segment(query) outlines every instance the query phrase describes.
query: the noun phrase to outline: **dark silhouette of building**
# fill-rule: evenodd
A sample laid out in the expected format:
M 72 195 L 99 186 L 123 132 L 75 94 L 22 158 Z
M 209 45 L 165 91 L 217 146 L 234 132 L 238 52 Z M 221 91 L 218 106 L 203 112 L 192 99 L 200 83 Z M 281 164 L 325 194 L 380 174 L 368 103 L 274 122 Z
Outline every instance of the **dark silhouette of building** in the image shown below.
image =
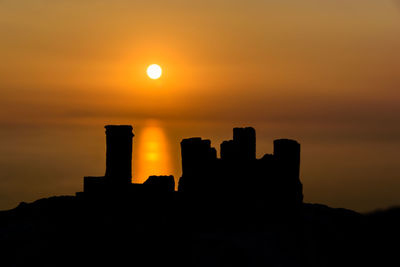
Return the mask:
M 107 125 L 106 130 L 106 171 L 104 177 L 84 177 L 84 196 L 102 196 L 113 195 L 129 197 L 138 197 L 148 193 L 159 194 L 163 192 L 174 192 L 188 198 L 188 202 L 194 208 L 199 206 L 207 210 L 218 208 L 234 213 L 255 209 L 254 211 L 269 208 L 269 210 L 295 207 L 302 203 L 303 197 L 299 173 L 300 169 L 300 144 L 293 140 L 284 139 L 274 140 L 274 154 L 266 154 L 261 159 L 256 159 L 256 133 L 254 128 L 233 128 L 233 139 L 221 143 L 220 150 L 220 158 L 217 157 L 216 149 L 211 146 L 210 140 L 204 140 L 199 137 L 183 139 L 181 143 L 182 167 L 182 176 L 179 181 L 178 192 L 174 190 L 175 184 L 173 176 L 152 176 L 143 184 L 131 184 L 132 162 L 132 127 L 127 125 Z
M 124 125 L 116 126 L 112 126 L 108 125 L 110 126 L 105 126 L 106 130 L 106 170 L 105 175 L 111 182 L 121 184 L 130 184 L 132 176 L 132 140 L 134 136 L 132 132 L 132 126 Z
M 87 197 L 102 197 L 111 195 L 126 198 L 133 194 L 139 194 L 153 192 L 173 192 L 175 187 L 174 176 L 150 176 L 148 180 L 143 184 L 136 184 L 131 182 L 132 176 L 132 140 L 134 136 L 132 132 L 133 128 L 129 125 L 105 125 L 106 133 L 106 167 L 105 176 L 98 177 L 84 176 L 84 192 L 77 195 L 84 195 Z
M 300 144 L 293 140 L 283 139 L 275 140 L 273 153 L 256 158 L 256 137 L 254 128 L 234 128 L 233 139 L 222 143 L 219 158 L 210 141 L 199 138 L 182 139 L 182 174 L 177 192 L 173 176 L 151 176 L 142 184 L 131 184 L 132 162 L 132 126 L 106 126 L 107 154 L 105 175 L 101 177 L 84 177 L 84 192 L 78 193 L 77 197 L 65 196 L 42 199 L 29 204 L 23 203 L 13 210 L 0 212 L 0 250 L 2 254 L 1 266 L 161 266 L 165 265 L 182 266 L 314 266 L 399 266 L 398 242 L 399 238 L 400 208 L 364 215 L 346 209 L 333 209 L 323 205 L 302 203 L 302 187 L 299 174 L 300 160 Z
M 179 191 L 194 196 L 198 199 L 206 198 L 215 201 L 223 200 L 251 204 L 250 202 L 261 202 L 268 206 L 295 206 L 302 203 L 303 197 L 299 173 L 300 169 L 300 144 L 294 140 L 282 139 L 274 140 L 274 153 L 265 155 L 260 159 L 256 159 L 256 134 L 252 127 L 246 128 L 233 128 L 233 140 L 222 142 L 220 149 L 221 158 L 217 158 L 216 151 L 211 145 L 210 140 L 203 140 L 199 138 L 184 139 L 181 143 L 182 161 L 182 176 L 179 182 Z

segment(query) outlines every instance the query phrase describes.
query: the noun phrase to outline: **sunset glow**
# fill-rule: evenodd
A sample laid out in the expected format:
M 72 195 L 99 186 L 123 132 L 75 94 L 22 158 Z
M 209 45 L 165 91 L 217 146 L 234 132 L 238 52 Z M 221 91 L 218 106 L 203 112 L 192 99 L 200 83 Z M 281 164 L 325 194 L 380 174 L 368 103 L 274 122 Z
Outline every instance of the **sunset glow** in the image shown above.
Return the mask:
M 270 142 L 275 138 L 291 138 L 299 141 L 303 146 L 301 171 L 307 201 L 366 211 L 399 203 L 400 178 L 398 174 L 400 143 L 400 9 L 397 0 L 318 1 L 314 0 L 270 1 L 251 0 L 230 1 L 226 0 L 194 2 L 182 1 L 55 1 L 8 0 L 0 2 L 0 101 L 1 145 L 0 209 L 15 207 L 20 201 L 34 201 L 40 196 L 73 194 L 82 188 L 80 176 L 87 173 L 102 175 L 104 162 L 104 135 L 101 129 L 107 124 L 133 124 L 133 181 L 142 182 L 151 174 L 173 174 L 177 182 L 181 174 L 181 159 L 179 143 L 182 138 L 200 136 L 211 140 L 217 148 L 220 141 L 229 139 L 232 127 L 247 125 L 257 129 L 257 151 L 271 152 Z M 160 123 L 148 124 L 150 118 Z M 357 195 L 350 189 L 357 187 Z
M 136 157 L 134 160 L 133 178 L 135 182 L 142 183 L 151 175 L 169 175 L 171 171 L 170 150 L 168 141 L 163 128 L 161 127 L 155 122 L 150 121 L 145 124 L 144 128 L 139 131 L 134 140 L 134 150 L 137 149 Z

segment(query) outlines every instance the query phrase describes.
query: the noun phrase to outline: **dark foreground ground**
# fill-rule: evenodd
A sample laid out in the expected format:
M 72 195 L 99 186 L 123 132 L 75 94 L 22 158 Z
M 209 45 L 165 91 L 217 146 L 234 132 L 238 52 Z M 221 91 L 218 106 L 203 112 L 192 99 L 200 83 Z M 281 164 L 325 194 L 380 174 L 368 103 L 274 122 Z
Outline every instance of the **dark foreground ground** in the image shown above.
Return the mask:
M 400 266 L 400 208 L 395 208 L 369 214 L 360 214 L 346 209 L 333 209 L 319 204 L 304 204 L 295 210 L 251 209 L 244 207 L 230 208 L 228 212 L 221 206 L 195 204 L 183 197 L 176 194 L 163 198 L 141 198 L 128 200 L 89 200 L 67 196 L 42 199 L 30 204 L 21 203 L 16 209 L 0 212 L 0 266 L 205 266 L 209 267 L 218 266 Z

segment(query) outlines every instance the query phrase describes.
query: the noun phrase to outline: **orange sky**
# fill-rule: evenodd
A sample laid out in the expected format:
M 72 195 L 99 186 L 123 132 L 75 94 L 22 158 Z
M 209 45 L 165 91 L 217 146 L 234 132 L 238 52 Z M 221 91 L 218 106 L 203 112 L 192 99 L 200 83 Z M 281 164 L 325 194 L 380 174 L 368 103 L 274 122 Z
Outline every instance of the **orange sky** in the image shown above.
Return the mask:
M 400 6 L 396 1 L 382 0 L 322 1 L 318 0 L 256 1 L 207 1 L 50 1 L 8 0 L 0 2 L 0 144 L 3 148 L 0 158 L 0 209 L 13 207 L 20 201 L 30 201 L 55 194 L 71 194 L 82 189 L 82 175 L 101 175 L 104 171 L 104 123 L 130 123 L 135 129 L 134 158 L 140 161 L 147 148 L 139 141 L 157 135 L 171 156 L 167 161 L 172 174 L 179 178 L 179 142 L 181 138 L 197 135 L 211 138 L 217 149 L 221 140 L 230 138 L 233 126 L 252 125 L 257 129 L 259 155 L 270 153 L 273 138 L 290 137 L 302 142 L 302 172 L 306 201 L 323 203 L 365 211 L 400 203 L 399 151 L 400 147 Z M 152 63 L 160 64 L 165 72 L 159 81 L 146 78 L 146 67 Z M 134 173 L 139 168 L 138 163 L 134 163 Z

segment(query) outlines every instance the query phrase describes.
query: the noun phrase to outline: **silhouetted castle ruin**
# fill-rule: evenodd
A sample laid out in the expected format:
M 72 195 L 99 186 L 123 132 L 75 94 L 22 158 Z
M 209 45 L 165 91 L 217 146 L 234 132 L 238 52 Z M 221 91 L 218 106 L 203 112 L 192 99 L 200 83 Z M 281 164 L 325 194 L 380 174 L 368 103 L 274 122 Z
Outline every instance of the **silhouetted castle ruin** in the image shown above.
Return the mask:
M 126 125 L 109 125 L 104 128 L 106 128 L 106 167 L 105 176 L 97 177 L 84 177 L 84 194 L 87 196 L 94 196 L 98 197 L 110 195 L 126 196 L 130 194 L 141 193 L 145 191 L 152 191 L 157 192 L 162 191 L 169 192 L 173 192 L 175 187 L 174 176 L 150 176 L 148 180 L 143 184 L 135 184 L 131 182 L 132 178 L 132 140 L 134 136 L 132 132 L 132 126 Z
M 213 201 L 225 201 L 229 198 L 230 204 L 241 205 L 247 203 L 253 206 L 257 203 L 287 205 L 292 206 L 302 203 L 302 185 L 299 178 L 300 150 L 300 144 L 293 140 L 284 139 L 274 140 L 274 154 L 266 154 L 260 159 L 256 159 L 256 133 L 252 127 L 246 128 L 233 128 L 233 140 L 221 142 L 220 151 L 221 157 L 217 159 L 216 149 L 212 147 L 210 140 L 203 140 L 199 138 L 184 139 L 181 143 L 182 161 L 182 176 L 179 182 L 179 191 L 201 198 L 203 194 Z
M 182 163 L 182 174 L 175 192 L 174 176 L 151 176 L 142 184 L 132 184 L 132 127 L 125 125 L 106 125 L 106 175 L 99 177 L 84 177 L 84 192 L 77 193 L 77 197 L 65 196 L 42 199 L 30 204 L 22 203 L 14 210 L 0 212 L 0 239 L 3 266 L 124 266 L 128 264 L 136 266 L 241 266 L 399 266 L 398 246 L 394 246 L 400 237 L 400 209 L 368 215 L 363 215 L 346 209 L 334 209 L 323 205 L 303 203 L 302 185 L 299 178 L 300 146 L 296 141 L 285 139 L 274 140 L 273 154 L 266 154 L 257 160 L 256 153 L 256 134 L 254 128 L 233 128 L 233 140 L 221 142 L 219 158 L 211 142 L 198 137 L 186 139 L 181 141 Z
M 257 205 L 261 203 L 272 207 L 276 205 L 291 207 L 301 204 L 303 199 L 302 188 L 299 175 L 300 165 L 300 144 L 294 140 L 284 139 L 275 140 L 273 154 L 266 154 L 260 159 L 256 159 L 256 134 L 253 128 L 233 128 L 233 140 L 223 141 L 220 147 L 220 158 L 217 157 L 216 149 L 211 146 L 211 141 L 197 137 L 182 140 L 181 144 L 182 166 L 182 176 L 179 181 L 177 193 L 202 203 L 227 202 L 227 205 Z M 141 195 L 145 193 L 175 193 L 175 184 L 173 176 L 150 176 L 144 184 L 135 184 L 131 182 L 132 176 L 132 140 L 134 136 L 131 125 L 107 125 L 106 130 L 106 167 L 105 176 L 99 177 L 84 177 L 84 192 L 79 194 L 86 197 L 115 195 L 120 196 Z

